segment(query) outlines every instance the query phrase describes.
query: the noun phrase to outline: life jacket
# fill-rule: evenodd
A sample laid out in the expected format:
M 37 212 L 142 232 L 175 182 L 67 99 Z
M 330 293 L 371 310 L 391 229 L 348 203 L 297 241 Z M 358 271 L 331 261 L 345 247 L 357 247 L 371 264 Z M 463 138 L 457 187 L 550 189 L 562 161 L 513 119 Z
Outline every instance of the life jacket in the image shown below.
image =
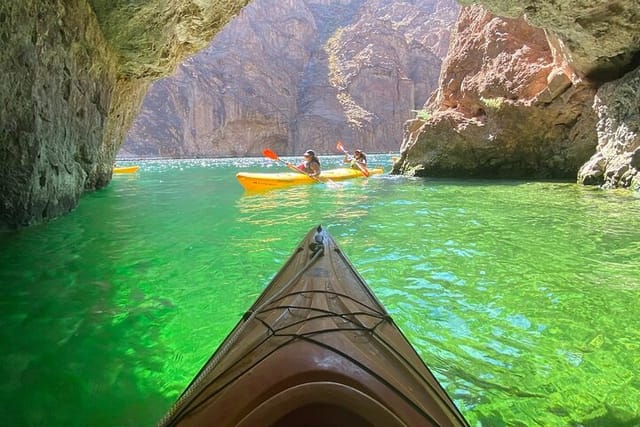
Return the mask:
M 314 158 L 308 161 L 303 161 L 297 168 L 307 173 L 314 173 L 314 171 L 311 166 L 312 164 L 316 164 L 319 170 L 321 168 L 320 163 L 320 161 L 316 158 Z
M 366 166 L 367 159 L 365 154 L 363 153 L 362 152 L 360 158 L 357 159 L 354 155 L 351 160 L 350 165 L 352 168 L 359 169 L 359 168 L 356 163 L 357 162 L 358 162 Z

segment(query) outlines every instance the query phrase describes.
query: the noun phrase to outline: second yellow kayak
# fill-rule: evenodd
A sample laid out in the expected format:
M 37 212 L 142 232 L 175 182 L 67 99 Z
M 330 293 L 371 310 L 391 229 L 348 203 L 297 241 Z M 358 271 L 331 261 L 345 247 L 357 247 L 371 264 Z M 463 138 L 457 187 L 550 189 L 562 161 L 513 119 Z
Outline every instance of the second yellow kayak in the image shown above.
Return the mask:
M 246 190 L 255 191 L 260 191 L 294 185 L 305 184 L 312 184 L 318 182 L 308 176 L 300 173 L 292 172 L 270 173 L 260 173 L 240 172 L 235 175 L 239 182 Z M 321 181 L 328 180 L 335 181 L 363 177 L 362 171 L 349 168 L 338 168 L 322 171 L 320 178 Z M 373 168 L 368 170 L 371 175 L 378 175 L 384 172 L 384 168 Z
M 115 174 L 134 173 L 139 170 L 139 166 L 135 165 L 131 166 L 113 167 L 113 173 Z

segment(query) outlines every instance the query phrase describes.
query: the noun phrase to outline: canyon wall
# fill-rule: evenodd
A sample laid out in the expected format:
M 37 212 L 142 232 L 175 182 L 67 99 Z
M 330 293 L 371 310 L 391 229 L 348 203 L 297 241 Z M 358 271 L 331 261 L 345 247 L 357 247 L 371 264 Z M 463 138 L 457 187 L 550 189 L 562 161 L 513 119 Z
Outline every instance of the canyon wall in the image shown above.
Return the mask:
M 246 4 L 249 0 L 164 2 L 159 0 L 140 1 L 134 4 L 107 0 L 8 0 L 0 3 L 0 71 L 3 77 L 0 85 L 0 230 L 19 228 L 51 219 L 73 209 L 84 192 L 103 187 L 110 181 L 113 161 L 150 82 L 171 72 L 182 59 L 207 45 L 215 33 Z
M 570 178 L 585 184 L 639 188 L 638 79 L 640 36 L 636 21 L 640 13 L 640 4 L 634 1 L 586 2 L 577 0 L 555 1 L 486 1 L 479 2 L 487 7 L 465 6 L 458 20 L 449 55 L 443 66 L 438 93 L 424 107 L 431 112 L 430 117 L 408 121 L 405 125 L 400 161 L 394 165 L 394 173 L 424 176 L 440 176 Z
M 575 0 L 484 0 L 487 11 L 469 6 L 463 12 L 439 79 L 440 91 L 425 103 L 431 117 L 424 111 L 404 125 L 401 160 L 394 166 L 394 172 L 421 175 L 575 177 L 585 184 L 639 187 L 638 160 L 640 33 L 638 26 L 640 3 L 636 0 L 597 1 Z M 17 228 L 45 221 L 75 208 L 82 193 L 103 187 L 110 181 L 113 160 L 151 82 L 170 74 L 183 59 L 208 45 L 212 37 L 250 0 L 220 1 L 206 0 L 116 2 L 109 0 L 8 0 L 0 3 L 0 71 L 4 77 L 0 82 L 0 230 Z M 307 62 L 292 64 L 301 74 L 282 75 L 262 72 L 244 56 L 249 47 L 260 49 L 271 46 L 257 39 L 260 28 L 242 40 L 227 35 L 226 54 L 213 62 L 232 59 L 264 82 L 259 84 L 286 96 L 273 105 L 242 84 L 233 86 L 225 72 L 211 77 L 225 97 L 211 118 L 224 125 L 210 136 L 207 129 L 188 129 L 190 144 L 211 144 L 210 139 L 222 135 L 237 136 L 238 154 L 253 153 L 266 142 L 288 155 L 312 143 L 323 151 L 331 149 L 338 137 L 362 146 L 379 147 L 371 135 L 392 135 L 398 123 L 382 123 L 382 117 L 404 120 L 405 97 L 413 91 L 414 105 L 421 104 L 420 94 L 429 93 L 431 77 L 418 72 L 444 54 L 447 27 L 441 32 L 413 33 L 412 20 L 397 19 L 413 2 L 374 1 L 360 10 L 376 21 L 361 20 L 318 23 L 318 17 L 330 1 L 306 1 L 307 11 L 299 10 L 300 1 L 275 2 L 273 10 L 297 10 L 266 37 L 290 59 L 306 55 Z M 382 54 L 365 42 L 364 33 L 382 41 L 391 52 Z M 322 49 L 309 47 L 311 32 L 324 29 Z M 348 13 L 354 0 L 334 1 Z M 328 76 L 326 87 L 312 84 L 317 76 Z M 259 105 L 256 113 L 243 115 L 251 103 Z M 417 54 L 425 45 L 431 48 L 422 58 Z M 245 44 L 245 49 L 232 50 L 234 44 Z M 212 114 L 192 108 L 191 114 Z M 512 37 L 521 42 L 519 47 L 507 39 Z M 247 134 L 247 122 L 255 129 Z M 415 22 L 426 18 L 418 13 Z
M 297 1 L 255 0 L 215 38 L 208 48 L 184 62 L 173 76 L 154 83 L 144 101 L 141 113 L 132 126 L 120 155 L 124 157 L 185 157 L 258 156 L 266 146 L 282 154 L 299 154 L 311 147 L 321 153 L 335 153 L 336 140 L 373 152 L 396 151 L 401 143 L 402 123 L 413 116 L 412 109 L 420 108 L 436 87 L 442 59 L 448 49 L 450 29 L 458 13 L 459 6 L 453 0 L 419 2 L 388 0 Z

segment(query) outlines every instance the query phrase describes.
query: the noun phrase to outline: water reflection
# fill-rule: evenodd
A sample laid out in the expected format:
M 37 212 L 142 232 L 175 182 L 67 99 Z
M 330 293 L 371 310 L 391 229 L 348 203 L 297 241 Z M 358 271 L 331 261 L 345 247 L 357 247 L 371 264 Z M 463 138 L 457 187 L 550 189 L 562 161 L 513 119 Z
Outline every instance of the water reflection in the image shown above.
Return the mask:
M 143 163 L 136 180 L 116 179 L 106 189 L 87 195 L 73 213 L 45 226 L 0 236 L 0 282 L 4 294 L 0 304 L 0 342 L 7 343 L 0 355 L 0 393 L 10 425 L 150 425 L 156 422 L 268 282 L 311 226 L 325 225 L 473 425 L 637 425 L 640 388 L 637 371 L 640 362 L 639 227 L 640 199 L 623 194 L 586 190 L 571 184 L 438 181 L 382 176 L 348 181 L 337 191 L 321 185 L 296 186 L 259 194 L 245 194 L 233 175 L 239 170 L 281 169 L 261 159 L 186 160 Z M 64 392 L 64 402 L 50 397 Z
M 237 219 L 239 222 L 268 226 L 284 224 L 293 220 L 306 222 L 310 219 L 311 215 L 310 205 L 313 194 L 311 186 L 302 186 L 255 193 L 244 193 L 238 200 L 236 204 L 239 214 Z
M 354 224 L 357 219 L 365 217 L 371 206 L 368 202 L 369 198 L 367 188 L 369 180 L 354 180 L 349 182 L 341 182 L 339 187 L 333 187 L 321 185 L 304 185 L 288 187 L 261 192 L 246 192 L 237 200 L 235 205 L 239 213 L 237 221 L 262 226 L 272 226 L 295 223 L 308 227 L 320 222 L 326 226 L 337 226 L 347 223 Z

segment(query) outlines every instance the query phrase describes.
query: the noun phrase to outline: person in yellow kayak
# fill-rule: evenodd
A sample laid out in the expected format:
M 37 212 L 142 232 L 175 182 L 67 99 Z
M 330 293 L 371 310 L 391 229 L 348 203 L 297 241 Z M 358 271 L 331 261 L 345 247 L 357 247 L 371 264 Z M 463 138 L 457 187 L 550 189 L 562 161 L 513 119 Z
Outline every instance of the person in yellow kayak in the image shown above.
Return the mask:
M 345 155 L 343 162 L 351 164 L 351 168 L 355 169 L 366 170 L 367 162 L 366 154 L 362 151 L 358 149 L 355 149 L 353 158 L 346 154 Z
M 318 177 L 321 172 L 321 167 L 320 162 L 313 150 L 307 150 L 304 154 L 304 160 L 297 168 L 308 175 L 312 177 Z

